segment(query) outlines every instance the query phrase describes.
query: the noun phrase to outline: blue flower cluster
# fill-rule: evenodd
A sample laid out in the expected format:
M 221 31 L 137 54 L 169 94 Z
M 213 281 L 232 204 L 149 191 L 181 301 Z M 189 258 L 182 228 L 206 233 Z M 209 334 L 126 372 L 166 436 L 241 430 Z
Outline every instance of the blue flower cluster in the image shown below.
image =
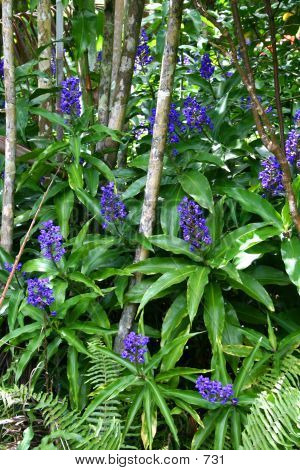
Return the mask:
M 4 60 L 2 57 L 0 60 L 0 77 L 3 81 L 4 77 Z
M 180 117 L 180 112 L 176 108 L 176 104 L 172 103 L 170 108 L 168 126 L 168 143 L 178 143 L 180 140 L 180 136 L 179 138 L 180 133 L 184 132 L 186 128 L 182 123 Z M 149 119 L 150 123 L 150 129 L 149 131 L 152 136 L 153 133 L 153 129 L 155 121 L 156 112 L 156 108 L 153 108 Z
M 145 358 L 144 356 L 147 351 L 147 347 L 146 347 L 149 342 L 149 338 L 140 334 L 137 334 L 131 331 L 124 340 L 124 349 L 122 353 L 122 357 L 128 360 L 133 363 L 140 363 L 140 364 L 145 362 Z
M 39 278 L 27 279 L 28 293 L 27 302 L 32 305 L 41 309 L 51 305 L 55 301 L 52 288 L 49 285 L 49 279 L 47 278 L 37 279 Z
M 60 105 L 62 113 L 72 116 L 80 116 L 81 112 L 81 108 L 80 99 L 82 93 L 79 88 L 80 80 L 76 77 L 70 77 L 63 81 L 62 82 L 62 89 L 61 94 Z
M 99 63 L 102 62 L 102 50 L 100 50 L 97 55 L 96 61 Z
M 236 405 L 238 401 L 236 398 L 233 398 L 234 393 L 232 384 L 222 385 L 222 383 L 218 381 L 213 381 L 206 377 L 200 375 L 197 380 L 195 386 L 198 391 L 203 398 L 208 401 L 213 403 L 217 403 L 226 404 L 230 400 L 232 404 Z
M 285 147 L 286 157 L 290 164 L 290 165 L 294 165 L 295 164 L 297 169 L 300 170 L 300 150 L 299 146 L 300 136 L 300 132 L 296 129 L 292 129 L 288 134 L 287 141 L 286 139 Z
M 188 127 L 190 131 L 195 131 L 202 132 L 203 128 L 205 125 L 213 129 L 213 124 L 210 118 L 207 114 L 207 107 L 202 105 L 197 101 L 195 97 L 188 96 L 183 103 L 182 113 L 185 118 Z
M 247 97 L 243 97 L 240 99 L 241 103 L 241 108 L 242 108 L 248 111 L 253 108 L 253 103 L 251 97 L 249 96 Z M 266 104 L 265 112 L 267 113 L 267 114 L 272 112 L 273 108 L 271 105 Z M 259 94 L 257 97 L 260 103 L 262 103 L 262 98 Z
M 298 125 L 300 124 L 300 109 L 297 109 L 295 113 L 294 120 L 295 124 Z
M 59 226 L 55 226 L 52 220 L 48 220 L 42 224 L 42 228 L 38 237 L 38 240 L 40 244 L 42 255 L 49 260 L 53 260 L 58 263 L 64 254 L 65 252 L 64 246 L 63 248 L 62 243 L 63 238 Z
M 104 219 L 102 226 L 105 230 L 107 228 L 109 223 L 124 219 L 127 215 L 127 210 L 119 195 L 115 193 L 114 183 L 110 181 L 106 186 L 102 186 L 101 189 L 102 193 L 100 201 L 101 208 L 100 212 Z
M 265 193 L 271 196 L 276 196 L 283 195 L 284 193 L 283 178 L 283 174 L 279 163 L 274 155 L 270 155 L 261 162 L 262 169 L 263 168 L 260 172 L 258 177 L 261 183 L 262 188 L 267 192 Z
M 207 113 L 207 107 L 200 104 L 195 97 L 188 96 L 183 102 L 181 111 L 179 111 L 174 103 L 171 104 L 169 115 L 168 128 L 168 143 L 173 144 L 180 142 L 181 135 L 188 130 L 191 132 L 202 132 L 205 125 L 212 129 L 213 128 L 213 124 Z M 156 113 L 156 109 L 153 107 L 149 120 L 150 123 L 149 132 L 152 136 Z
M 202 56 L 201 61 L 200 74 L 202 78 L 207 79 L 207 80 L 211 78 L 214 72 L 215 68 L 212 64 L 211 59 L 208 53 L 206 53 Z
M 134 68 L 136 70 L 140 70 L 142 69 L 153 61 L 153 57 L 152 57 L 150 52 L 150 48 L 148 44 L 149 38 L 147 34 L 145 29 L 143 28 L 141 31 L 135 59 L 135 63 Z
M 13 264 L 6 262 L 4 262 L 4 269 L 8 272 L 10 273 L 12 271 L 13 265 Z M 18 264 L 16 268 L 16 271 L 20 271 L 22 267 L 22 263 L 21 262 L 19 263 Z
M 193 251 L 204 246 L 212 243 L 212 241 L 209 230 L 206 224 L 206 220 L 203 216 L 203 211 L 199 205 L 194 201 L 185 196 L 182 200 L 178 206 L 178 211 L 180 220 L 179 223 L 182 230 L 182 234 L 185 241 L 190 243 L 190 250 Z

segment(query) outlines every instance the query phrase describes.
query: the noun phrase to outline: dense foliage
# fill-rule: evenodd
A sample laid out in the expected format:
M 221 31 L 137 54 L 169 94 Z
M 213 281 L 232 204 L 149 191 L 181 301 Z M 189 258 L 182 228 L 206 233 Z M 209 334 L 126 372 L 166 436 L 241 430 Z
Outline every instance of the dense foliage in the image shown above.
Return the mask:
M 17 157 L 13 253 L 0 249 L 1 264 L 0 280 L 4 288 L 16 254 L 47 190 L 48 191 L 0 311 L 0 447 L 26 449 L 114 449 L 122 448 L 171 449 L 299 449 L 300 387 L 300 330 L 299 307 L 300 277 L 300 242 L 285 195 L 282 170 L 276 158 L 262 144 L 251 112 L 253 104 L 229 54 L 224 56 L 218 46 L 224 47 L 218 31 L 188 0 L 184 4 L 176 70 L 167 130 L 167 140 L 153 236 L 138 233 L 156 114 L 157 95 L 168 16 L 169 1 L 146 2 L 125 124 L 120 132 L 98 123 L 97 114 L 104 12 L 91 2 L 74 1 L 74 10 L 65 4 L 64 79 L 58 87 L 51 73 L 52 86 L 44 90 L 36 84 L 42 72 L 37 69 L 43 50 L 30 47 L 22 51 L 21 35 L 16 35 L 17 143 L 29 150 Z M 299 56 L 299 5 L 291 0 L 273 3 L 283 113 L 286 155 L 291 170 L 296 201 L 300 204 L 300 141 Z M 278 135 L 279 125 L 273 82 L 273 60 L 268 21 L 263 2 L 240 2 L 240 12 L 259 99 Z M 123 352 L 114 351 L 113 345 L 122 311 L 129 303 L 137 306 L 132 332 L 125 338 Z M 233 34 L 234 28 L 229 2 L 218 0 L 209 9 Z M 31 12 L 15 11 L 15 16 L 31 23 L 33 43 L 36 26 L 33 13 L 38 2 L 30 1 Z M 119 146 L 117 166 L 111 166 L 107 157 L 116 149 L 98 146 L 108 138 Z M 140 244 L 151 253 L 147 259 L 134 263 L 134 251 Z M 50 133 L 41 135 L 38 124 L 41 117 L 48 121 Z M 55 112 L 55 100 L 59 100 L 61 113 Z M 1 117 L 1 134 L 5 136 L 5 122 Z M 4 102 L 4 85 L 0 79 L 0 90 Z M 2 153 L 0 165 L 3 173 L 5 157 Z M 58 139 L 57 126 L 64 132 Z M 131 282 L 137 272 L 138 282 Z M 0 72 L 3 80 L 3 61 Z

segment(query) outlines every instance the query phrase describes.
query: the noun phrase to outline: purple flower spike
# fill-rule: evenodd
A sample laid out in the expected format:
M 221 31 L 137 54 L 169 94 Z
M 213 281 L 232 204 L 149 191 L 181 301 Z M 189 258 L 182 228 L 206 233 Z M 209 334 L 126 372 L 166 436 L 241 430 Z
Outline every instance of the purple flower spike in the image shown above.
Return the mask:
M 285 145 L 286 158 L 291 165 L 296 164 L 297 168 L 300 169 L 300 150 L 299 146 L 300 136 L 300 132 L 295 129 L 292 129 L 288 134 L 288 136 Z
M 189 96 L 184 100 L 182 112 L 186 120 L 187 125 L 191 131 L 195 130 L 202 133 L 203 126 L 208 125 L 212 130 L 213 124 L 210 118 L 207 114 L 207 106 L 201 106 L 199 102 L 197 102 L 196 98 Z
M 206 53 L 202 56 L 201 63 L 200 74 L 202 78 L 206 79 L 210 79 L 212 76 L 214 72 L 215 68 L 212 64 L 210 57 L 208 53 Z
M 79 84 L 80 82 L 79 78 L 75 77 L 70 77 L 61 83 L 62 87 L 60 103 L 61 111 L 65 114 L 72 116 L 80 116 L 81 112 L 81 108 L 80 99 L 82 93 L 79 88 Z
M 0 59 L 0 77 L 3 81 L 4 77 L 4 59 L 2 59 L 4 58 Z
M 126 218 L 127 212 L 126 208 L 119 195 L 115 193 L 114 188 L 114 183 L 110 181 L 106 186 L 102 186 L 101 189 L 102 193 L 100 201 L 101 209 L 100 211 L 102 216 L 104 217 L 104 222 L 102 226 L 105 230 L 108 226 L 108 223 L 117 221 Z
M 197 380 L 195 386 L 198 391 L 202 397 L 212 403 L 219 403 L 224 404 L 231 400 L 232 400 L 232 404 L 237 404 L 237 399 L 233 397 L 234 393 L 232 384 L 222 385 L 222 383 L 218 381 L 213 381 L 206 377 L 200 375 Z
M 300 109 L 297 109 L 295 113 L 294 120 L 295 124 L 298 124 L 299 126 L 300 122 Z
M 262 188 L 271 196 L 280 196 L 284 194 L 283 178 L 283 174 L 279 163 L 274 155 L 270 155 L 265 159 L 261 162 L 262 169 L 259 174 L 258 179 L 260 180 Z
M 150 53 L 150 48 L 148 44 L 149 39 L 145 29 L 142 29 L 141 32 L 137 49 L 134 68 L 136 70 L 140 70 L 142 69 L 153 61 L 153 58 Z
M 14 265 L 7 262 L 4 262 L 4 269 L 10 273 L 12 270 L 13 266 Z M 16 271 L 20 271 L 22 267 L 22 263 L 18 263 L 17 268 L 16 266 Z
M 145 362 L 144 356 L 147 351 L 147 345 L 149 341 L 149 338 L 145 336 L 132 332 L 128 334 L 124 340 L 124 349 L 121 356 L 126 359 L 133 363 L 140 364 Z
M 41 279 L 36 278 L 32 279 L 27 280 L 28 289 L 28 293 L 27 302 L 32 305 L 41 309 L 43 309 L 47 306 L 50 306 L 55 300 L 53 293 L 53 291 L 49 285 L 49 278 L 45 278 Z
M 178 206 L 178 211 L 180 218 L 179 223 L 182 230 L 183 239 L 190 244 L 190 250 L 193 251 L 197 248 L 201 248 L 205 245 L 208 245 L 212 243 L 212 241 L 209 230 L 206 224 L 206 220 L 203 216 L 203 211 L 199 205 L 195 202 L 187 197 L 184 197 Z
M 40 244 L 42 254 L 46 258 L 50 260 L 54 260 L 55 262 L 59 262 L 66 251 L 62 245 L 63 238 L 59 226 L 55 226 L 52 220 L 43 223 L 42 228 L 38 237 L 38 240 Z

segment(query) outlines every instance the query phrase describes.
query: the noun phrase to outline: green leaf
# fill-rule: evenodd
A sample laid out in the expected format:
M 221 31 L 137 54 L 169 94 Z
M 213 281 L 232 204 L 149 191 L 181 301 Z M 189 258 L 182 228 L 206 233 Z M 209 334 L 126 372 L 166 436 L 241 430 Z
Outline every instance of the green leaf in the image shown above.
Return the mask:
M 267 238 L 272 237 L 280 233 L 276 227 L 265 227 L 266 223 L 252 223 L 232 231 L 224 236 L 223 237 L 212 253 L 210 263 L 214 267 L 222 266 L 235 257 L 239 252 L 243 252 L 255 245 L 261 242 Z
M 160 221 L 162 229 L 164 234 L 171 236 L 177 236 L 179 228 L 179 220 L 178 205 L 184 196 L 184 193 L 180 185 L 173 186 L 166 186 L 166 191 L 164 199 L 162 203 L 160 214 Z
M 93 214 L 97 221 L 98 220 L 101 224 L 102 220 L 100 216 L 100 208 L 99 201 L 91 196 L 85 191 L 79 188 L 78 188 L 74 190 L 76 194 L 81 203 L 89 210 L 89 212 Z
M 90 279 L 90 278 L 79 272 L 73 272 L 68 275 L 68 278 L 73 281 L 84 284 L 85 285 L 88 287 L 90 287 L 93 291 L 97 293 L 101 296 L 103 295 L 101 290 L 95 283 L 95 282 Z
M 149 378 L 145 378 L 150 387 L 152 392 L 152 396 L 153 398 L 160 410 L 165 419 L 166 423 L 168 426 L 176 442 L 179 446 L 179 442 L 177 433 L 177 429 L 172 416 L 162 393 L 161 393 L 159 388 L 153 380 Z
M 184 267 L 193 267 L 192 262 L 183 258 L 175 257 L 162 258 L 164 257 L 154 257 L 143 261 L 130 265 L 124 269 L 124 273 L 129 273 L 137 272 L 145 274 L 156 274 L 160 273 L 162 274 L 167 273 L 171 271 L 180 269 Z
M 208 209 L 211 213 L 213 210 L 213 201 L 212 192 L 208 181 L 206 177 L 201 173 L 195 170 L 186 171 L 178 178 L 181 185 L 185 192 L 188 194 L 201 206 Z
M 69 165 L 68 170 L 68 174 L 69 184 L 71 188 L 71 189 L 75 190 L 80 189 L 82 190 L 83 186 L 83 171 L 81 165 L 77 165 L 76 163 L 73 163 Z
M 139 307 L 138 312 L 142 310 L 147 303 L 160 292 L 174 285 L 184 281 L 195 269 L 193 265 L 192 267 L 181 268 L 174 272 L 165 273 L 150 286 L 144 294 Z
M 163 235 L 155 235 L 149 237 L 150 243 L 161 248 L 164 250 L 172 253 L 185 255 L 195 261 L 201 261 L 202 259 L 200 256 L 195 254 L 190 251 L 189 244 L 180 238 Z
M 78 330 L 87 334 L 96 335 L 112 335 L 117 333 L 117 328 L 111 329 L 101 327 L 95 322 L 90 322 L 88 321 L 84 322 L 76 321 L 69 324 L 68 323 L 68 328 L 72 330 Z
M 37 259 L 30 260 L 26 262 L 25 262 L 22 268 L 22 272 L 39 272 L 46 273 L 50 275 L 57 275 L 58 273 L 57 269 L 54 263 L 50 260 L 43 258 L 39 258 Z
M 276 226 L 279 230 L 283 230 L 282 221 L 280 215 L 268 201 L 257 194 L 254 193 L 241 188 L 233 187 L 226 186 L 224 190 L 226 194 L 239 202 L 246 211 L 257 214 L 263 219 L 267 222 Z
M 55 204 L 56 214 L 57 212 L 58 223 L 61 229 L 61 232 L 64 239 L 67 239 L 69 234 L 69 220 L 73 209 L 74 201 L 74 193 L 70 190 L 66 190 L 59 194 L 54 200 Z
M 176 367 L 176 368 L 161 372 L 156 376 L 156 381 L 159 382 L 169 381 L 171 379 L 175 377 L 184 377 L 192 375 L 198 375 L 202 373 L 210 372 L 210 370 L 205 369 L 200 369 L 185 367 Z
M 28 450 L 30 446 L 32 440 L 34 436 L 34 434 L 32 426 L 28 426 L 23 432 L 23 437 L 22 441 L 18 444 L 17 449 L 18 450 Z
M 128 387 L 134 384 L 138 379 L 135 375 L 127 375 L 118 379 L 110 383 L 99 391 L 96 396 L 87 407 L 84 413 L 83 417 L 85 420 L 89 416 L 104 402 L 117 396 L 124 390 Z
M 78 356 L 78 352 L 76 348 L 70 345 L 68 349 L 67 364 L 67 374 L 70 388 L 69 389 L 70 395 L 70 399 L 72 406 L 72 408 L 79 409 L 79 375 Z
M 257 343 L 255 347 L 253 349 L 250 355 L 245 359 L 241 368 L 238 374 L 234 383 L 234 392 L 237 397 L 242 390 L 243 385 L 254 363 L 256 356 L 256 354 L 260 347 L 261 343 L 261 338 Z
M 224 449 L 225 439 L 227 431 L 228 425 L 228 419 L 232 411 L 231 407 L 223 410 L 221 414 L 218 416 L 215 427 L 215 435 L 214 446 L 214 450 L 222 450 Z
M 196 432 L 193 438 L 191 446 L 191 450 L 196 450 L 200 448 L 205 441 L 211 434 L 214 430 L 219 417 L 224 410 L 220 409 L 214 411 L 209 414 L 206 415 L 203 421 L 204 427 L 203 429 L 201 428 Z
M 221 269 L 223 271 L 229 276 L 230 282 L 235 288 L 243 290 L 246 294 L 253 298 L 267 307 L 270 311 L 274 311 L 274 306 L 271 298 L 268 293 L 260 283 L 250 275 L 245 273 L 246 272 L 236 270 L 232 265 L 229 264 Z
M 113 173 L 107 165 L 101 160 L 91 156 L 85 155 L 82 157 L 95 168 L 109 181 L 111 181 L 115 182 L 115 178 Z
M 19 290 L 12 291 L 9 299 L 9 303 L 8 307 L 7 312 L 9 331 L 11 332 L 14 330 L 15 324 L 19 310 L 20 304 L 24 297 L 24 294 L 21 289 L 17 289 Z
M 47 110 L 43 108 L 32 107 L 28 110 L 33 114 L 41 116 L 45 118 L 51 122 L 60 126 L 70 131 L 71 131 L 71 128 L 65 123 L 65 119 L 63 117 L 56 113 L 48 111 Z
M 86 348 L 85 347 L 83 343 L 77 336 L 75 332 L 68 328 L 61 328 L 58 332 L 65 341 L 71 346 L 75 348 L 78 352 L 88 356 L 90 356 L 90 354 Z
M 31 333 L 37 330 L 41 330 L 41 324 L 40 322 L 37 322 L 15 329 L 0 339 L 0 347 L 4 345 L 10 345 L 8 344 L 11 340 L 15 339 L 24 334 Z
M 133 400 L 132 404 L 129 409 L 127 413 L 125 425 L 123 431 L 123 438 L 122 440 L 123 442 L 131 425 L 132 424 L 137 413 L 141 407 L 143 402 L 144 394 L 144 388 L 142 388 L 142 389 L 138 391 Z
M 195 391 L 191 390 L 186 390 L 174 389 L 169 386 L 165 386 L 160 385 L 160 389 L 165 397 L 169 399 L 179 399 L 187 403 L 203 409 L 213 410 L 223 405 L 216 403 L 212 403 L 207 400 L 203 399 L 199 393 Z
M 202 298 L 205 286 L 208 282 L 208 277 L 210 269 L 206 267 L 199 267 L 190 275 L 187 286 L 187 308 L 190 320 L 190 323 L 192 323 L 195 316 L 196 316 L 200 302 Z
M 175 331 L 182 321 L 187 315 L 187 307 L 185 294 L 181 293 L 175 299 L 172 303 L 167 312 L 163 320 L 161 331 L 161 346 L 163 346 L 173 338 L 173 332 Z
M 290 239 L 285 239 L 282 243 L 281 250 L 282 258 L 284 262 L 286 271 L 292 283 L 296 285 L 300 295 L 300 241 L 298 237 L 293 237 Z
M 204 322 L 208 332 L 208 336 L 213 349 L 215 349 L 216 345 L 221 343 L 225 322 L 225 315 L 224 302 L 221 289 L 217 283 L 211 283 L 206 286 L 204 295 L 205 299 L 204 306 Z
M 46 336 L 50 334 L 51 330 L 46 331 L 48 332 L 41 331 L 39 335 L 29 341 L 29 342 L 24 353 L 19 357 L 15 373 L 15 382 L 18 382 L 24 370 L 31 359 L 36 352 L 38 351 L 42 344 Z

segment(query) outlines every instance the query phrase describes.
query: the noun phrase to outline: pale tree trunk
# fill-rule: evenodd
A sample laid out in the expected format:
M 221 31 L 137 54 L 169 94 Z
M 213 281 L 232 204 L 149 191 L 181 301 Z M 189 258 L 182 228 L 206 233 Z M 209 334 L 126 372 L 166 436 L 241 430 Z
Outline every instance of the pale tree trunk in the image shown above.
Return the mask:
M 56 84 L 58 87 L 61 86 L 61 82 L 63 81 L 64 75 L 63 69 L 64 63 L 64 53 L 63 34 L 64 30 L 63 13 L 63 7 L 62 0 L 56 0 Z M 57 126 L 57 139 L 62 141 L 63 135 L 63 129 L 61 126 Z M 58 93 L 57 100 L 56 108 L 59 113 L 61 112 L 60 105 L 60 93 Z
M 39 62 L 39 71 L 48 75 L 48 78 L 44 77 L 39 77 L 38 82 L 38 87 L 41 89 L 45 89 L 50 88 L 51 84 L 50 74 L 51 54 L 51 0 L 39 0 L 37 11 L 37 21 L 38 43 L 38 48 L 48 45 L 50 45 L 42 51 Z M 40 135 L 49 135 L 51 128 L 49 122 L 44 118 L 40 116 L 39 119 L 39 131 Z M 41 106 L 47 110 L 51 110 L 51 104 L 49 100 L 46 100 Z
M 149 237 L 152 233 L 154 223 L 163 165 L 163 158 L 165 150 L 168 128 L 169 115 L 174 78 L 177 60 L 177 52 L 179 40 L 182 15 L 183 0 L 170 0 L 169 17 L 160 78 L 152 143 L 150 154 L 144 198 L 139 230 L 145 237 Z M 115 343 L 115 351 L 121 352 L 123 348 L 123 341 L 131 328 L 136 309 L 136 304 L 130 304 L 125 307 L 120 320 L 118 334 Z M 139 247 L 136 252 L 135 258 L 135 262 L 142 261 L 148 257 L 148 251 L 143 247 Z M 141 279 L 141 275 L 137 273 L 136 277 L 132 280 L 131 285 L 137 282 Z
M 7 252 L 11 252 L 12 248 L 13 238 L 14 202 L 14 189 L 16 166 L 15 162 L 16 146 L 16 105 L 15 82 L 15 71 L 14 60 L 13 37 L 12 10 L 12 0 L 2 0 L 2 26 L 3 42 L 4 64 L 4 81 L 5 91 L 6 125 L 5 156 L 5 170 L 2 207 L 1 236 L 1 245 Z
M 115 0 L 114 19 L 113 46 L 112 44 L 113 55 L 111 77 L 111 85 L 110 106 L 112 106 L 115 87 L 118 73 L 121 61 L 122 50 L 122 46 L 123 28 L 124 20 L 125 0 Z
M 106 126 L 108 125 L 109 117 L 109 108 L 111 87 L 112 71 L 112 53 L 114 42 L 114 10 L 115 0 L 106 0 L 104 14 L 104 32 L 103 37 L 102 60 L 100 66 L 100 79 L 99 90 L 98 113 L 98 122 Z M 119 52 L 121 54 L 121 43 Z
M 116 80 L 116 84 L 114 92 L 113 103 L 111 109 L 109 120 L 109 128 L 115 130 L 122 131 L 125 120 L 127 103 L 130 95 L 136 52 L 139 39 L 141 24 L 144 8 L 145 0 L 127 0 L 127 8 L 126 29 L 124 35 L 124 41 L 120 65 Z M 116 163 L 119 144 L 111 139 L 109 137 L 106 141 L 105 147 L 109 147 L 115 149 L 115 151 L 105 157 L 106 161 L 112 168 Z

